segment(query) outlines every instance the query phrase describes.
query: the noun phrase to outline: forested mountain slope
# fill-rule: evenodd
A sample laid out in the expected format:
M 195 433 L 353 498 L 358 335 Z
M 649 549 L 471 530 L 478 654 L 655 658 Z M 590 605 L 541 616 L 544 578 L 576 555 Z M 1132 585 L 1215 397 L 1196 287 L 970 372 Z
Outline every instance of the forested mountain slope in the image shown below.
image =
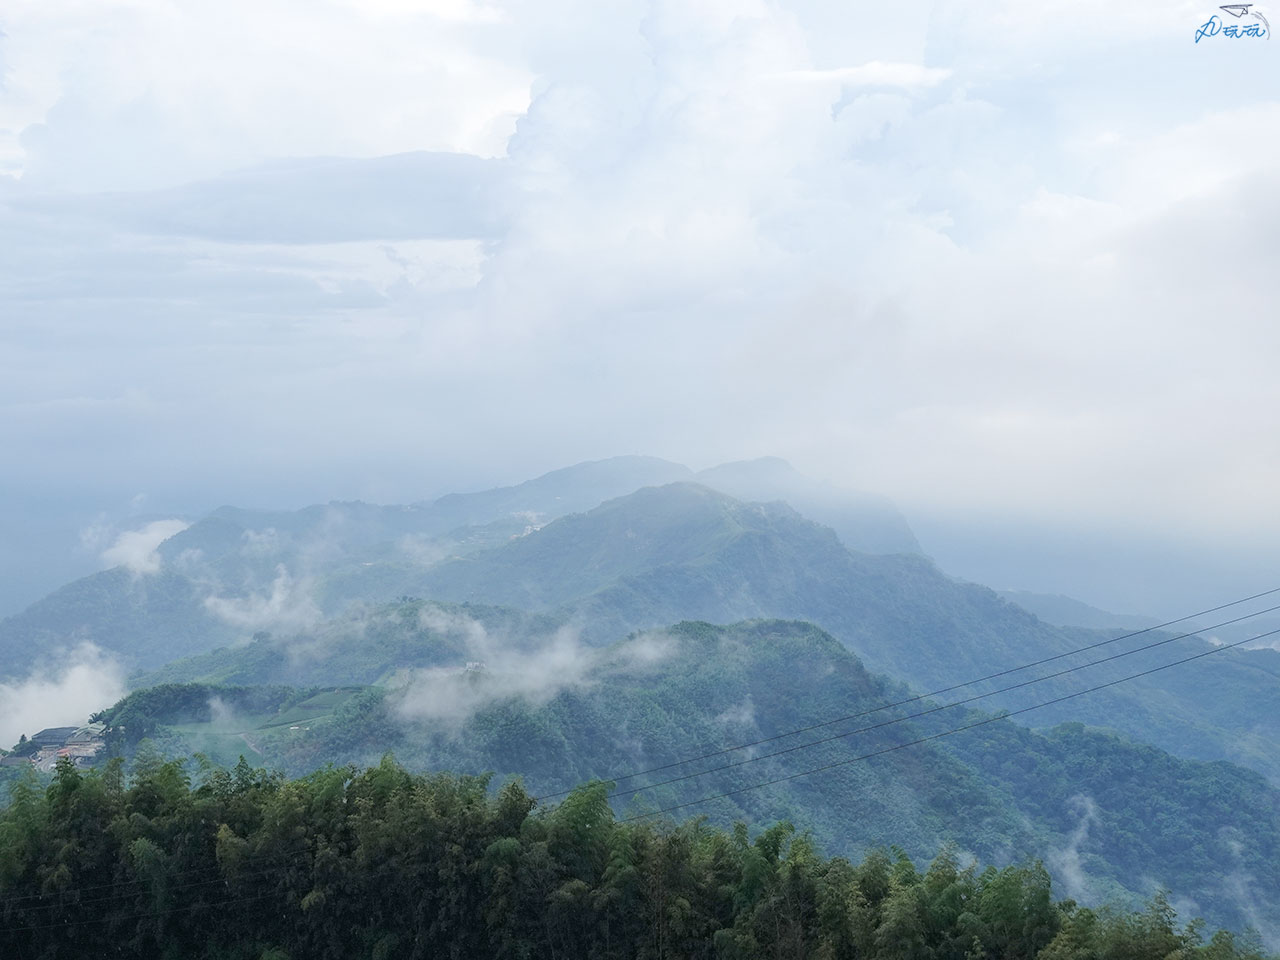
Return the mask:
M 383 602 L 415 590 L 424 570 L 448 560 L 506 544 L 558 519 L 648 486 L 692 478 L 689 468 L 653 457 L 630 456 L 577 464 L 513 486 L 404 505 L 335 502 L 293 510 L 266 511 L 222 506 L 162 543 L 139 569 L 118 568 L 72 582 L 18 614 L 0 621 L 0 678 L 24 674 L 37 647 L 47 655 L 89 639 L 121 659 L 130 668 L 152 669 L 171 659 L 265 632 L 305 630 L 356 605 Z M 779 460 L 727 464 L 703 475 L 734 489 L 751 489 L 770 497 L 794 496 L 833 522 L 847 544 L 860 549 L 895 551 L 917 549 L 909 528 L 890 502 L 857 494 L 838 493 L 812 483 Z
M 868 666 L 928 691 L 1111 639 L 1118 634 L 1051 626 L 984 587 L 948 578 L 923 556 L 870 556 L 847 551 L 832 532 L 780 504 L 745 504 L 698 485 L 682 483 L 639 491 L 582 515 L 566 517 L 516 541 L 426 570 L 416 588 L 422 597 L 500 604 L 551 612 L 581 626 L 585 637 L 599 642 L 685 618 L 727 623 L 752 616 L 803 619 L 820 625 L 852 649 Z M 1273 651 L 1232 650 L 1197 662 L 1178 677 L 1166 672 L 1045 712 L 1046 721 L 1080 720 L 1116 728 L 1190 757 L 1235 759 L 1280 779 L 1280 657 Z M 1083 677 L 1111 679 L 1207 650 L 1207 643 L 1190 637 L 1088 671 Z M 1145 635 L 1046 667 L 1048 673 L 1178 635 Z M 991 703 L 1014 707 L 1033 702 L 1045 692 L 1069 693 L 1075 680 L 1066 679 L 996 697 Z M 1210 705 L 1195 691 L 1208 684 L 1223 696 Z M 989 691 L 1023 678 L 1019 677 L 983 688 Z
M 921 553 L 920 545 L 906 520 L 887 498 L 841 491 L 809 479 L 784 460 L 774 457 L 765 457 L 754 460 L 728 463 L 701 471 L 690 479 L 742 501 L 755 502 L 785 502 L 807 518 L 831 528 L 848 549 L 860 552 L 880 554 Z
M 37 661 L 53 662 L 68 649 L 88 640 L 114 652 L 124 652 L 132 663 L 158 665 L 168 660 L 198 653 L 232 642 L 240 632 L 231 624 L 210 615 L 204 604 L 208 592 L 197 582 L 179 572 L 167 570 L 141 577 L 120 566 L 68 584 L 19 613 L 0 622 L 0 678 L 25 674 Z
M 1050 626 L 983 587 L 952 580 L 919 555 L 877 556 L 848 552 L 831 530 L 807 520 L 784 504 L 747 504 L 693 483 L 646 489 L 511 537 L 456 546 L 453 558 L 400 566 L 380 592 L 531 611 L 505 614 L 505 633 L 528 640 L 563 625 L 592 643 L 608 643 L 633 631 L 687 619 L 727 622 L 753 617 L 803 619 L 819 624 L 856 652 L 870 667 L 928 691 L 1110 639 L 1114 634 Z M 431 632 L 430 624 L 406 624 L 371 604 L 379 590 L 355 591 L 363 599 L 335 618 L 325 608 L 326 589 L 338 582 L 348 589 L 386 571 L 392 564 L 339 558 L 315 578 L 295 578 L 272 560 L 288 539 L 278 531 L 263 555 L 228 546 L 245 542 L 245 532 L 224 518 L 210 518 L 164 544 L 170 566 L 149 577 L 113 570 L 63 590 L 37 609 L 0 624 L 0 646 L 18 663 L 29 663 L 32 650 L 82 635 L 108 647 L 114 635 L 134 653 L 125 663 L 154 668 L 177 655 L 238 641 L 244 650 L 221 650 L 209 661 L 153 671 L 156 680 L 206 676 L 229 682 L 328 682 L 312 666 L 337 649 L 336 671 L 354 656 L 361 662 L 341 682 L 375 683 Z M 1240 761 L 1280 781 L 1280 653 L 1234 650 L 1046 711 L 1043 722 L 1080 721 L 1110 726 L 1185 756 Z M 1183 639 L 1080 674 L 1080 679 L 1110 679 L 1209 649 L 1202 641 Z M 210 554 L 223 547 L 218 585 L 172 571 L 193 553 Z M 1044 693 L 1075 690 L 1073 677 L 999 695 L 982 705 L 1021 707 Z M 1045 670 L 1058 670 L 1173 636 L 1147 635 L 1056 662 Z M 977 690 L 982 693 L 1022 679 L 1021 675 Z M 349 634 L 368 639 L 364 646 L 344 643 Z M 274 570 L 275 579 L 266 589 L 257 585 Z
M 1145 896 L 1164 885 L 1215 922 L 1237 927 L 1280 923 L 1280 808 L 1280 794 L 1257 775 L 1232 765 L 1191 762 L 1102 731 L 1067 725 L 1039 734 L 1004 720 L 863 760 L 853 759 L 992 716 L 951 709 L 884 726 L 885 721 L 929 708 L 923 703 L 760 744 L 752 749 L 620 782 L 615 805 L 624 816 L 717 796 L 714 801 L 676 811 L 760 823 L 784 817 L 813 832 L 823 850 L 857 855 L 891 841 L 922 858 L 949 841 L 991 863 L 1041 856 L 1071 892 L 1083 898 Z M 905 697 L 900 685 L 868 674 L 849 650 L 809 624 L 768 621 L 721 627 L 689 622 L 592 651 L 558 645 L 554 636 L 529 648 L 489 647 L 497 657 L 478 669 L 463 669 L 476 650 L 476 626 L 460 619 L 444 625 L 435 611 L 417 663 L 432 666 L 399 674 L 395 686 L 346 697 L 330 716 L 295 724 L 242 722 L 262 761 L 298 774 L 325 762 L 373 763 L 388 749 L 411 768 L 520 774 L 536 796 L 556 792 L 592 778 L 611 779 L 840 717 L 857 715 Z M 201 750 L 226 756 L 237 726 L 155 729 L 139 725 L 126 700 L 127 729 L 146 730 L 170 754 Z M 350 683 L 368 669 L 357 654 L 332 649 L 303 670 L 309 683 Z M 827 764 L 838 764 L 820 773 L 726 796 L 717 795 Z M 728 768 L 631 794 L 628 790 L 728 764 Z M 831 742 L 773 757 L 763 755 L 833 735 Z M 407 622 L 432 608 L 409 603 L 397 612 Z M 211 695 L 195 691 L 197 709 Z
M 1160 621 L 1155 618 L 1139 615 L 1119 614 L 1099 609 L 1068 596 L 1043 594 L 1020 590 L 998 590 L 1001 597 L 1026 609 L 1048 623 L 1060 626 L 1071 626 L 1111 630 L 1118 632 L 1140 629 L 1157 625 Z

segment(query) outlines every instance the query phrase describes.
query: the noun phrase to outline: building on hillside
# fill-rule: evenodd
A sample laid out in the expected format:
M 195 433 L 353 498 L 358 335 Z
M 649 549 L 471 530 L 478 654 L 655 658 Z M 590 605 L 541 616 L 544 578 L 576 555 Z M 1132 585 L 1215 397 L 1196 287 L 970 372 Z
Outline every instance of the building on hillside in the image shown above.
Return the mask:
M 105 745 L 104 737 L 105 725 L 101 723 L 93 723 L 80 727 L 69 727 L 47 728 L 34 735 L 28 742 L 36 746 L 36 753 L 30 760 L 39 770 L 50 771 L 54 769 L 59 757 L 66 757 L 78 766 L 87 766 Z
M 99 722 L 88 724 L 82 727 L 77 728 L 73 734 L 66 739 L 65 743 L 67 747 L 86 748 L 99 748 L 103 745 L 106 726 L 104 723 Z
M 67 740 L 64 747 L 59 751 L 59 755 L 68 756 L 78 766 L 87 766 L 105 746 L 105 723 L 91 723 L 77 729 Z
M 36 746 L 38 750 L 48 747 L 60 748 L 65 745 L 68 739 L 78 731 L 79 727 L 65 727 L 48 728 L 40 731 L 29 739 L 28 743 Z

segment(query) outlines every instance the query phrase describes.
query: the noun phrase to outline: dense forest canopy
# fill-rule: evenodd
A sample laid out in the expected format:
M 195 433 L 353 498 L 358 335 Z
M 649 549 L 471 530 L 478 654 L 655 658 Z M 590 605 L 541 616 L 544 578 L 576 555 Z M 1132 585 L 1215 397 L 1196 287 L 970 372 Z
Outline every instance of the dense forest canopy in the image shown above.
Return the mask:
M 0 955 L 35 959 L 92 956 L 284 960 L 288 958 L 725 958 L 879 958 L 897 960 L 1262 960 L 1257 938 L 1179 925 L 1163 894 L 1139 912 L 1084 908 L 1054 897 L 1048 873 L 1036 862 L 986 869 L 945 848 L 924 870 L 898 851 L 874 851 L 859 864 L 820 856 L 807 836 L 780 822 L 752 836 L 743 824 L 722 831 L 699 821 L 616 820 L 607 801 L 608 783 L 584 784 L 555 806 L 539 806 L 516 781 L 492 791 L 486 778 L 410 774 L 387 757 L 374 768 L 330 767 L 294 780 L 248 767 L 202 769 L 193 780 L 184 761 L 143 760 L 128 779 L 119 760 L 85 774 L 64 761 L 45 790 L 24 780 L 0 818 Z
M 599 504 L 596 486 L 579 498 L 558 479 L 543 491 L 502 491 L 437 510 L 346 504 L 267 516 L 224 508 L 159 545 L 152 574 L 113 570 L 71 585 L 0 626 L 0 656 L 74 634 L 100 636 L 124 662 L 149 669 L 74 707 L 102 724 L 61 742 L 51 729 L 0 765 L 0 795 L 29 800 L 54 779 L 57 755 L 72 756 L 84 784 L 124 782 L 122 771 L 84 772 L 118 756 L 136 785 L 177 758 L 203 756 L 194 803 L 219 781 L 212 770 L 262 767 L 310 782 L 316 769 L 362 770 L 390 751 L 409 769 L 518 779 L 530 797 L 558 797 L 584 782 L 629 780 L 608 802 L 613 819 L 660 812 L 704 816 L 707 834 L 788 821 L 821 863 L 859 862 L 887 843 L 918 865 L 947 848 L 966 862 L 1021 870 L 1041 859 L 1059 894 L 1122 917 L 1163 888 L 1182 925 L 1191 917 L 1237 932 L 1256 926 L 1271 950 L 1280 945 L 1280 806 L 1274 737 L 1280 653 L 1226 647 L 1169 632 L 1129 635 L 1052 626 L 981 586 L 953 580 L 919 554 L 869 555 L 847 549 L 865 518 L 865 505 L 845 504 L 821 526 L 806 515 L 833 505 L 745 502 L 689 481 L 639 489 Z M 36 879 L 75 900 L 75 845 L 49 835 L 51 866 Z M 128 838 L 122 861 L 134 871 L 153 811 L 132 809 L 109 829 Z M 167 890 L 187 889 L 171 846 L 159 845 L 149 867 Z M 261 891 L 223 872 L 191 882 L 219 889 L 253 909 Z M 286 604 L 288 616 L 262 630 L 242 617 L 270 601 Z M 1254 596 L 1203 612 L 1250 622 L 1267 611 L 1233 609 Z M 1000 711 L 1036 707 L 1034 730 L 1000 717 Z M 236 614 L 236 638 L 208 629 L 219 612 Z M 1200 651 L 1194 668 L 1138 674 Z M 309 952 L 263 929 L 255 944 Z M 589 948 L 550 938 L 545 950 L 587 956 Z M 317 543 L 337 530 L 323 565 L 309 567 Z M 547 507 L 554 515 L 509 512 L 513 499 Z M 732 753 L 708 766 L 680 766 L 688 757 Z M 1029 660 L 1049 672 L 1010 676 Z M 671 774 L 631 780 L 637 769 L 671 770 Z M 201 899 L 190 913 L 231 906 Z
M 1191 762 L 1107 731 L 1071 724 L 1041 732 L 971 711 L 928 713 L 902 725 L 876 708 L 909 695 L 886 678 L 873 676 L 834 638 L 807 623 L 756 621 L 729 626 L 685 622 L 654 636 L 573 654 L 580 671 L 541 672 L 546 690 L 533 690 L 530 658 L 512 653 L 481 670 L 429 671 L 405 688 L 163 684 L 138 690 L 102 712 L 107 750 L 134 764 L 201 754 L 213 765 L 234 767 L 240 757 L 297 778 L 327 764 L 370 766 L 389 750 L 410 770 L 518 776 L 534 796 L 558 795 L 585 781 L 625 778 L 610 803 L 619 818 L 679 806 L 678 816 L 704 815 L 712 825 L 794 823 L 822 853 L 857 860 L 888 841 L 922 863 L 948 843 L 996 866 L 1042 858 L 1060 891 L 1083 903 L 1132 908 L 1161 888 L 1169 889 L 1183 919 L 1202 915 L 1210 925 L 1239 931 L 1253 925 L 1274 938 L 1280 914 L 1270 893 L 1280 885 L 1280 793 L 1257 774 L 1223 763 Z M 329 669 L 357 671 L 408 649 L 416 638 L 424 658 L 450 648 L 450 635 L 433 644 L 403 626 L 428 607 L 413 601 L 389 609 L 386 624 L 351 645 L 330 651 Z M 696 764 L 668 767 L 652 777 L 633 774 L 852 713 L 858 719 Z M 900 744 L 989 718 L 960 734 L 896 750 Z M 756 789 L 750 786 L 829 764 L 830 770 Z M 437 709 L 431 716 L 405 710 L 413 704 Z M 21 768 L 3 767 L 0 778 L 19 777 Z M 812 737 L 830 741 L 798 751 Z

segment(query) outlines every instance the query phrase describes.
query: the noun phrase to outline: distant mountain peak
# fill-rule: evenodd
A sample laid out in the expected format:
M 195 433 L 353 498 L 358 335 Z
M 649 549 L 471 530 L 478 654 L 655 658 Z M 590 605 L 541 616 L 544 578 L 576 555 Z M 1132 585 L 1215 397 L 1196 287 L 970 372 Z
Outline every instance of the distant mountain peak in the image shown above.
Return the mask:
M 776 456 L 770 455 L 726 462 L 699 472 L 699 476 L 713 476 L 719 473 L 735 471 L 746 472 L 755 472 L 763 474 L 774 474 L 798 477 L 804 476 L 787 460 Z
M 848 549 L 869 553 L 920 553 L 919 544 L 905 519 L 888 498 L 850 491 L 811 478 L 802 473 L 786 460 L 774 455 L 754 459 L 729 462 L 699 472 L 693 479 L 745 501 L 765 502 L 784 501 L 806 517 L 834 529 Z

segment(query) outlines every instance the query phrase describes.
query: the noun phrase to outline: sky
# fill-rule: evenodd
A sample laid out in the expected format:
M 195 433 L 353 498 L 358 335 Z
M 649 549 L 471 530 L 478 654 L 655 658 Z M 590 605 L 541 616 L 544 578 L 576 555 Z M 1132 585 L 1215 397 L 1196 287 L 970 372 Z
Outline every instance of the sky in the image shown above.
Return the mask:
M 733 459 L 777 454 L 819 479 L 892 496 L 958 566 L 984 530 L 1085 532 L 1081 564 L 1104 538 L 1142 541 L 1142 556 L 1227 553 L 1244 570 L 1280 536 L 1280 453 L 1276 266 L 1280 236 L 1280 43 L 1195 35 L 1218 7 L 1194 2 L 946 0 L 909 6 L 850 2 L 467 2 L 463 0 L 230 0 L 216 5 L 135 0 L 7 0 L 0 8 L 0 563 L 11 608 L 68 563 L 97 564 L 94 518 L 128 516 L 150 524 L 229 503 L 283 507 L 341 498 L 399 502 L 513 482 L 577 461 L 640 452 L 702 467 Z M 1019 558 L 1007 556 L 997 586 L 1046 589 L 1046 582 L 1016 582 Z

